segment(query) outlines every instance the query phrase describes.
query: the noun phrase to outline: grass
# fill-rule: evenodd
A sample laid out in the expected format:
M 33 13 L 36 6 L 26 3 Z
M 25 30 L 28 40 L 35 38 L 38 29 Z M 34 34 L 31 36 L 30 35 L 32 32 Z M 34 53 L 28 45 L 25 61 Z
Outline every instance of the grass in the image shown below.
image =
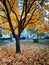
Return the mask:
M 40 40 L 39 43 L 49 45 L 49 39 L 43 39 L 45 40 Z

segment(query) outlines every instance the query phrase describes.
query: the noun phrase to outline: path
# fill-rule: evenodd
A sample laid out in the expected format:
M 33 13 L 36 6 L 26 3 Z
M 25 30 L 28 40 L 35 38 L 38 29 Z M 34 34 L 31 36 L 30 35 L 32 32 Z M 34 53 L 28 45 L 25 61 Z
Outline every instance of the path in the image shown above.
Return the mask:
M 32 45 L 37 46 L 37 45 L 42 45 L 43 48 L 43 45 L 46 46 L 46 45 L 43 44 L 40 44 L 40 43 L 33 43 L 33 40 L 20 40 L 20 45 L 27 45 L 28 47 L 31 47 Z M 9 40 L 7 41 L 0 42 L 0 49 L 1 47 L 8 47 L 12 45 L 15 45 L 15 41 L 9 41 Z M 48 45 L 47 46 L 48 46 Z

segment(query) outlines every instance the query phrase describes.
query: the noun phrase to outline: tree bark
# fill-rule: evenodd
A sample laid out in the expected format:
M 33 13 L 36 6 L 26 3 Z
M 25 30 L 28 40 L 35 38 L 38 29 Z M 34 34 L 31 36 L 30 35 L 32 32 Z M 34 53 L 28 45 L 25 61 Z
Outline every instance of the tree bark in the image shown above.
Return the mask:
M 20 53 L 20 39 L 17 35 L 16 42 L 16 53 Z

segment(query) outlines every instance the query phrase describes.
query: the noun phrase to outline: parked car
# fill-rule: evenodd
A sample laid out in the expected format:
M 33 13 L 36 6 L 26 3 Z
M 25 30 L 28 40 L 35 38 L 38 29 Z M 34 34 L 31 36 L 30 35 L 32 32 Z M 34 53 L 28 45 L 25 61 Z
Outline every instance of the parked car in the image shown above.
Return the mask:
M 40 36 L 39 34 L 38 39 L 44 39 L 46 37 L 44 36 Z
M 12 40 L 12 35 L 10 34 L 3 34 L 1 38 L 0 36 L 0 40 Z
M 49 36 L 45 36 L 44 40 L 45 39 L 49 39 Z

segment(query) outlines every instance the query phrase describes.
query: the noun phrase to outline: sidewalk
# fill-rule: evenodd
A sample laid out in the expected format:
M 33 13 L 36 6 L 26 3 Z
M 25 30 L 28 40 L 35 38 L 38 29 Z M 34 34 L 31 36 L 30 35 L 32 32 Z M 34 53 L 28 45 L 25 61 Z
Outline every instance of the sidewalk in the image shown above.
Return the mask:
M 40 43 L 34 43 L 33 40 L 20 40 L 20 45 L 25 45 L 23 46 L 27 45 L 29 47 L 35 45 L 35 46 L 40 45 L 49 46 L 47 45 L 46 45 L 43 43 L 38 42 Z M 0 42 L 0 48 L 3 47 L 8 47 L 14 45 L 15 47 L 15 41 L 11 41 L 7 40 L 9 41 L 4 41 Z

